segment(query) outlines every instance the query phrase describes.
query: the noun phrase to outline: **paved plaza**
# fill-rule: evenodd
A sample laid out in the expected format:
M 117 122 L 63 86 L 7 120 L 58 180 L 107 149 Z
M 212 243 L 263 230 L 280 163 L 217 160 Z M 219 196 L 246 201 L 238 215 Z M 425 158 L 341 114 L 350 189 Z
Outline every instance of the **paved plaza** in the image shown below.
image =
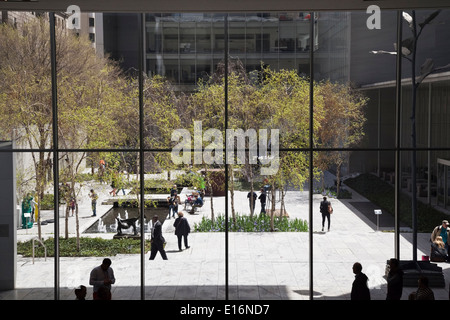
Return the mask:
M 147 252 L 144 259 L 145 288 L 145 300 L 221 300 L 226 298 L 225 285 L 228 280 L 228 298 L 243 300 L 310 300 L 309 232 L 228 233 L 228 248 L 225 247 L 225 233 L 190 233 L 189 238 L 190 248 L 179 252 L 171 218 L 163 223 L 163 230 L 167 243 L 166 250 L 169 260 L 163 261 L 158 253 L 155 260 L 149 262 Z M 372 218 L 358 211 L 351 203 L 370 203 L 353 191 L 353 199 L 343 200 L 331 199 L 334 209 L 331 220 L 331 231 L 321 232 L 321 215 L 318 208 L 322 195 L 313 195 L 313 298 L 319 300 L 349 300 L 353 279 L 352 266 L 354 262 L 360 262 L 369 279 L 372 300 L 384 300 L 386 296 L 386 281 L 384 277 L 386 261 L 394 255 L 395 235 L 391 227 L 377 225 Z M 54 300 L 54 258 L 26 258 L 18 256 L 16 290 L 0 292 L 0 299 L 29 300 Z M 141 300 L 141 256 L 120 254 L 110 257 L 116 278 L 112 293 L 114 300 Z M 92 299 L 92 288 L 89 284 L 89 272 L 101 263 L 102 258 L 94 257 L 72 258 L 60 257 L 60 300 L 74 300 L 74 286 L 85 285 L 88 289 L 88 299 Z M 308 220 L 308 191 L 289 191 L 286 196 L 286 209 L 290 217 Z M 87 196 L 80 203 L 80 229 L 85 230 L 107 211 L 112 205 L 98 205 L 98 217 L 91 217 L 90 202 Z M 412 233 L 406 228 L 400 237 L 400 260 L 410 260 L 412 256 Z M 449 300 L 450 263 L 439 263 L 445 274 L 445 288 L 433 288 L 436 300 Z M 210 217 L 210 201 L 207 197 L 205 204 L 195 215 L 185 214 L 192 228 L 204 216 Z M 236 212 L 248 213 L 247 192 L 235 192 Z M 429 254 L 429 234 L 418 234 L 418 258 Z M 27 230 L 18 229 L 17 234 L 18 242 L 36 236 L 37 227 Z M 216 215 L 224 212 L 225 197 L 215 197 L 214 205 Z M 94 185 L 102 200 L 109 197 L 109 185 Z M 53 236 L 54 225 L 50 223 L 42 228 L 44 237 Z M 406 300 L 415 287 L 404 287 L 402 299 Z M 70 236 L 75 234 L 75 218 L 70 217 Z M 113 234 L 92 234 L 83 236 L 99 236 L 112 238 Z M 60 218 L 60 233 L 64 234 L 64 218 Z M 92 186 L 86 186 L 86 196 L 88 191 Z M 256 212 L 261 207 L 257 201 Z M 228 279 L 224 276 L 227 267 Z M 224 257 L 228 249 L 228 260 Z

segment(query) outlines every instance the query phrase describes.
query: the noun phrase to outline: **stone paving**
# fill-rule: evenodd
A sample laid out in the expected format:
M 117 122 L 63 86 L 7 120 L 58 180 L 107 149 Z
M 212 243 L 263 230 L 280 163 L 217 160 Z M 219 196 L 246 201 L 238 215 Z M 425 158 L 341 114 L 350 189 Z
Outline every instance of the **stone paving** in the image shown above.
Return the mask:
M 169 260 L 163 261 L 159 255 L 152 261 L 148 261 L 149 253 L 144 256 L 144 298 L 154 300 L 225 300 L 225 272 L 228 268 L 228 299 L 273 300 L 310 300 L 309 233 L 278 232 L 266 233 L 228 233 L 228 248 L 225 247 L 225 233 L 190 233 L 189 238 L 190 248 L 179 252 L 176 237 L 173 233 L 172 220 L 166 220 L 163 229 L 167 244 L 166 249 Z M 363 202 L 367 200 L 353 192 L 353 200 L 331 200 L 334 208 L 330 232 L 321 232 L 321 216 L 318 209 L 322 195 L 314 195 L 313 232 L 313 298 L 319 300 L 349 300 L 353 280 L 352 265 L 357 261 L 363 265 L 363 271 L 368 275 L 372 300 L 384 300 L 386 296 L 386 282 L 384 276 L 386 261 L 394 255 L 394 233 L 385 228 L 377 229 L 376 225 L 352 206 L 351 201 Z M 16 290 L 0 292 L 0 299 L 29 300 L 54 300 L 54 258 L 27 258 L 19 256 L 17 262 L 17 273 Z M 141 300 L 141 255 L 120 255 L 111 257 L 116 279 L 112 294 L 114 300 Z M 90 270 L 101 263 L 102 258 L 71 258 L 61 257 L 60 262 L 60 300 L 74 300 L 73 288 L 82 284 L 88 287 L 88 299 L 92 299 L 92 287 L 88 284 Z M 290 217 L 308 220 L 308 191 L 288 191 L 286 198 L 286 208 Z M 89 199 L 82 199 L 80 206 L 80 227 L 83 231 L 99 218 L 91 217 Z M 400 259 L 410 260 L 412 256 L 412 233 L 402 231 L 400 239 Z M 445 288 L 433 288 L 437 300 L 449 300 L 450 263 L 439 263 L 445 274 Z M 207 198 L 204 206 L 194 215 L 185 214 L 192 228 L 203 216 L 210 216 L 210 200 Z M 429 234 L 418 234 L 418 258 L 429 253 Z M 240 212 L 248 212 L 248 203 L 245 192 L 237 192 L 235 196 L 236 210 Z M 35 237 L 36 227 L 29 230 L 17 230 L 18 241 Z M 224 213 L 225 197 L 216 197 L 214 201 L 215 214 Z M 50 223 L 43 227 L 43 236 L 53 236 L 54 225 Z M 109 187 L 96 185 L 101 197 L 108 197 Z M 75 234 L 74 217 L 69 217 L 70 235 Z M 404 287 L 402 299 L 406 300 L 409 293 L 417 289 Z M 99 216 L 105 213 L 111 206 L 98 206 Z M 60 234 L 64 233 L 64 219 L 60 218 Z M 92 234 L 83 236 L 95 236 L 112 237 L 112 234 Z M 228 261 L 224 258 L 228 249 Z M 256 212 L 260 208 L 257 201 Z M 87 191 L 93 186 L 86 186 Z

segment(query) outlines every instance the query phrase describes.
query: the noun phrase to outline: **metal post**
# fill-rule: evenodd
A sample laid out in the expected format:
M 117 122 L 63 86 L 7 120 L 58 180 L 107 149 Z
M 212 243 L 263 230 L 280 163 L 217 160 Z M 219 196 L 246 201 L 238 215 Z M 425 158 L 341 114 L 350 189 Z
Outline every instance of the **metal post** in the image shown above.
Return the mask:
M 228 215 L 228 166 L 225 160 L 225 300 L 229 299 L 229 260 L 228 255 L 229 244 Z M 228 57 L 229 59 L 228 50 L 228 13 L 226 13 L 224 19 L 224 60 L 224 70 L 225 68 L 224 77 L 224 91 L 225 125 L 225 131 L 228 127 Z M 224 154 L 225 159 L 227 159 L 227 150 L 225 147 Z
M 399 259 L 400 253 L 399 235 L 400 217 L 400 210 L 399 206 L 400 198 L 400 190 L 401 184 L 400 161 L 401 155 L 400 151 L 401 137 L 401 130 L 400 126 L 401 118 L 401 106 L 402 102 L 401 95 L 402 61 L 401 42 L 402 44 L 402 10 L 397 10 L 397 41 L 396 78 L 396 114 L 395 157 L 395 230 L 395 246 L 394 250 L 396 259 Z
M 141 230 L 141 300 L 145 300 L 145 251 L 144 208 L 145 204 L 144 193 L 144 151 L 143 153 L 144 145 L 144 120 L 143 97 L 143 84 L 144 60 L 145 56 L 143 52 L 144 48 L 143 40 L 144 42 L 145 15 L 142 13 L 138 15 L 138 26 L 139 30 L 138 43 L 138 68 L 139 76 L 138 74 L 139 88 L 139 131 L 140 137 L 139 141 L 140 145 L 139 146 L 140 186 L 140 197 L 139 210 Z
M 313 66 L 314 52 L 314 23 L 315 21 L 314 12 L 310 12 L 310 56 L 309 54 L 310 61 L 310 80 L 309 113 L 309 180 L 309 282 L 310 280 L 309 296 L 310 300 L 313 300 L 313 127 L 314 129 L 313 122 L 313 113 L 314 109 L 313 105 L 314 91 L 314 70 Z
M 53 164 L 54 186 L 54 261 L 54 290 L 55 300 L 59 300 L 60 294 L 60 290 L 59 286 L 60 282 L 59 257 L 59 193 L 59 164 L 58 157 L 59 159 L 58 146 L 58 119 L 57 96 L 56 46 L 55 31 L 55 17 L 54 12 L 49 12 L 50 32 L 50 47 L 51 67 L 52 109 L 53 115 L 52 120 L 53 146 L 52 144 L 53 154 Z

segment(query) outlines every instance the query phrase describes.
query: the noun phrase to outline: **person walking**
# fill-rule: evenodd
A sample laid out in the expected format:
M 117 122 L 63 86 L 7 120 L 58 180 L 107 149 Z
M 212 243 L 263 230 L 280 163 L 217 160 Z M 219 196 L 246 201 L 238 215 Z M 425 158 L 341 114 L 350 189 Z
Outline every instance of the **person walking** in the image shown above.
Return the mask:
M 155 215 L 152 220 L 153 223 L 151 231 L 151 251 L 149 260 L 154 260 L 158 251 L 159 251 L 163 260 L 168 260 L 167 257 L 164 247 L 165 240 L 162 234 L 162 225 L 160 221 L 158 219 L 160 218 L 156 215 Z
M 323 199 L 320 204 L 320 211 L 322 215 L 322 231 L 324 231 L 325 221 L 326 218 L 328 222 L 328 231 L 330 231 L 330 216 L 333 211 L 330 201 L 328 201 L 326 196 L 324 196 Z
M 398 259 L 392 257 L 389 261 L 389 271 L 387 277 L 387 293 L 386 300 L 400 300 L 401 298 L 403 287 L 403 272 L 400 267 L 400 263 Z
M 265 188 L 261 188 L 261 193 L 259 197 L 260 202 L 261 206 L 261 209 L 260 213 L 264 213 L 265 215 L 266 211 L 265 209 L 266 205 L 266 193 L 264 189 Z
M 111 285 L 115 283 L 114 270 L 110 267 L 112 263 L 109 258 L 105 258 L 100 266 L 95 267 L 90 273 L 90 277 L 89 284 L 93 286 L 93 299 L 98 301 L 101 297 L 99 295 L 99 291 L 102 287 L 106 287 L 111 293 Z M 111 300 L 111 294 L 109 293 L 107 300 Z
M 438 236 L 440 236 L 445 245 L 445 249 L 447 253 L 447 261 L 449 261 L 448 258 L 449 251 L 450 237 L 450 231 L 449 224 L 448 220 L 442 220 L 442 222 L 440 226 L 436 226 L 433 230 L 431 234 L 430 240 L 433 244 Z
M 92 212 L 93 212 L 92 216 L 96 216 L 96 206 L 98 197 L 97 193 L 95 193 L 94 189 L 91 189 L 90 192 L 89 197 L 91 198 L 91 202 Z
M 182 211 L 178 212 L 178 217 L 175 221 L 173 225 L 175 228 L 175 235 L 177 236 L 178 240 L 178 245 L 179 251 L 182 251 L 182 237 L 184 240 L 184 244 L 186 249 L 191 248 L 188 244 L 188 235 L 190 232 L 190 226 L 187 219 L 184 216 Z
M 352 268 L 353 272 L 355 275 L 355 279 L 353 282 L 351 292 L 351 300 L 371 300 L 370 292 L 368 286 L 368 277 L 363 273 L 362 272 L 362 265 L 358 262 L 354 263 L 354 264 Z

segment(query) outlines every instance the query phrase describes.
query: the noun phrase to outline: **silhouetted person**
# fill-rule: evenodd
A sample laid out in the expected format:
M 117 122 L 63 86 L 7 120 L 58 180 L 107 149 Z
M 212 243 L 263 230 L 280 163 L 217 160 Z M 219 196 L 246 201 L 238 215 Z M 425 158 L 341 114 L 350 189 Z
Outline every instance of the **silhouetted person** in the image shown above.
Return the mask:
M 109 258 L 105 258 L 100 266 L 96 267 L 91 271 L 90 276 L 89 284 L 93 286 L 93 300 L 99 300 L 99 292 L 98 292 L 101 287 L 106 286 L 111 292 L 111 285 L 115 283 L 115 279 L 113 270 L 110 266 L 112 262 Z M 109 295 L 109 299 L 111 299 L 111 295 Z
M 111 300 L 111 291 L 109 287 L 105 285 L 101 285 L 97 292 L 97 296 L 95 300 Z
M 251 214 L 255 213 L 254 212 L 257 196 L 257 195 L 254 191 L 252 194 L 251 190 L 247 195 L 247 197 L 249 200 L 249 206 Z
M 420 276 L 418 280 L 418 287 L 417 291 L 411 293 L 408 298 L 410 300 L 435 300 L 434 294 L 432 290 L 429 287 L 428 282 L 428 278 L 424 276 Z
M 261 193 L 259 197 L 261 206 L 261 210 L 260 213 L 264 213 L 265 214 L 266 212 L 266 208 L 265 210 L 266 204 L 266 200 L 267 196 L 265 191 L 264 188 L 261 188 Z
M 371 300 L 370 293 L 368 286 L 368 277 L 363 273 L 362 272 L 362 266 L 360 263 L 356 262 L 353 266 L 353 272 L 355 275 L 355 280 L 353 281 L 351 293 L 351 300 Z
M 76 300 L 85 300 L 86 295 L 87 291 L 86 287 L 84 285 L 80 285 L 79 287 L 75 289 L 75 292 Z
M 189 249 L 188 240 L 188 235 L 190 232 L 190 226 L 187 219 L 184 217 L 182 212 L 181 211 L 177 213 L 179 217 L 176 219 L 173 225 L 175 228 L 175 235 L 176 235 L 178 239 L 178 243 L 179 251 L 182 251 L 182 237 L 184 240 L 184 244 L 187 250 L 188 247 Z
M 320 204 L 320 211 L 322 215 L 322 231 L 324 231 L 325 221 L 325 219 L 327 219 L 328 225 L 328 232 L 330 229 L 330 217 L 331 213 L 329 209 L 330 206 L 331 208 L 331 204 L 330 201 L 328 201 L 326 196 L 324 196 L 323 199 Z
M 390 258 L 389 263 L 390 269 L 387 278 L 387 293 L 386 300 L 400 300 L 401 298 L 403 287 L 403 271 L 401 270 L 399 260 L 394 258 Z
M 158 220 L 159 218 L 156 214 L 153 218 L 153 223 L 151 231 L 151 252 L 149 260 L 154 260 L 155 257 L 158 251 L 159 251 L 163 259 L 164 260 L 168 260 L 167 257 L 164 247 L 165 240 L 163 236 L 162 235 L 162 225 L 160 221 Z

